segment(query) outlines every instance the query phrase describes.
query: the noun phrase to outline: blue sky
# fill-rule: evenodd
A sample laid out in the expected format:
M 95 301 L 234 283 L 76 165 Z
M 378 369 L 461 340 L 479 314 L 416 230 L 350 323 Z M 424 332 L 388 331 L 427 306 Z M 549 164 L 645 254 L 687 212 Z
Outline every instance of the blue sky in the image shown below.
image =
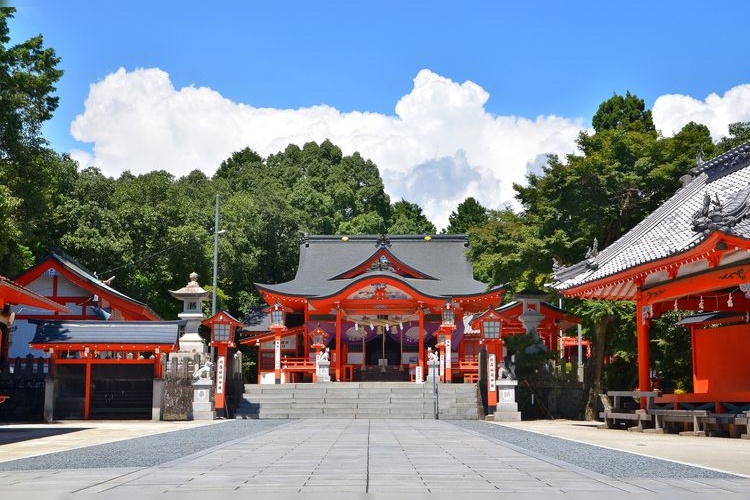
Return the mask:
M 727 122 L 750 120 L 750 66 L 747 62 L 746 20 L 750 11 L 749 3 L 721 1 L 602 2 L 528 1 L 298 1 L 157 1 L 103 2 L 75 0 L 18 0 L 10 34 L 17 41 L 40 33 L 61 58 L 65 74 L 57 87 L 61 105 L 44 132 L 54 148 L 114 176 L 127 169 L 135 173 L 162 168 L 180 176 L 197 167 L 210 175 L 231 152 L 248 146 L 267 156 L 289 144 L 329 138 L 348 154 L 356 151 L 378 163 L 391 198 L 417 202 L 440 228 L 453 208 L 469 194 L 493 209 L 512 202 L 512 184 L 543 163 L 545 154 L 574 152 L 577 131 L 587 127 L 598 105 L 616 93 L 632 92 L 645 100 L 662 132 L 668 136 L 691 119 L 707 123 L 716 139 L 726 133 Z

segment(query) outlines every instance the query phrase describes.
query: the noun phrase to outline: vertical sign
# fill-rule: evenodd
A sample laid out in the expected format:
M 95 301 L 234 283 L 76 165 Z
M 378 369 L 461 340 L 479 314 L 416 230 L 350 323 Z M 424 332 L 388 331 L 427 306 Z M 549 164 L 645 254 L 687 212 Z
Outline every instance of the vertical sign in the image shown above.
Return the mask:
M 488 389 L 490 393 L 494 393 L 496 390 L 496 375 L 497 371 L 496 362 L 496 355 L 492 352 L 488 357 Z
M 444 377 L 445 371 L 444 369 L 445 365 L 445 356 L 443 352 L 439 353 L 439 375 L 441 379 Z
M 225 356 L 219 356 L 217 360 L 216 383 L 216 394 L 224 394 L 225 369 Z
M 275 367 L 274 365 L 275 370 L 280 370 L 281 368 L 281 340 L 278 339 L 274 341 L 275 357 Z
M 452 367 L 452 353 L 451 338 L 448 336 L 446 336 L 445 343 L 445 357 L 446 355 L 445 361 L 446 373 L 450 374 Z

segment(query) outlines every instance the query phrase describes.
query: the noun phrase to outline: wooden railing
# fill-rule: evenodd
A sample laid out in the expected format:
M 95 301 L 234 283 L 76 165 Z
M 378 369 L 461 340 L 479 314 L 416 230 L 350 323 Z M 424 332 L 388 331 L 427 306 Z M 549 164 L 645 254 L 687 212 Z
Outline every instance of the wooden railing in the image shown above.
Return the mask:
M 465 383 L 475 383 L 478 381 L 479 373 L 479 362 L 477 356 L 464 356 L 463 358 L 459 358 L 457 371 L 462 375 Z

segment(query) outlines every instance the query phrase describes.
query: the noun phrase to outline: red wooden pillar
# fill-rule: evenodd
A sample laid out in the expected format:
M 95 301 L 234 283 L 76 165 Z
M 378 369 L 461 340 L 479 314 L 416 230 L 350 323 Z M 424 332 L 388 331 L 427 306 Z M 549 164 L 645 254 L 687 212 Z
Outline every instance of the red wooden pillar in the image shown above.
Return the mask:
M 274 335 L 274 351 L 275 361 L 274 365 L 275 377 L 275 384 L 281 384 L 281 335 L 279 330 L 275 330 Z
M 425 358 L 424 335 L 424 312 L 420 304 L 419 315 L 419 363 L 420 369 L 422 376 L 422 380 L 418 382 L 424 381 L 425 371 Z
M 216 389 L 215 392 L 215 408 L 217 411 L 225 408 L 225 391 L 227 355 L 228 350 L 226 343 L 217 343 L 217 359 L 215 378 Z
M 336 381 L 339 382 L 343 379 L 341 377 L 342 359 L 341 345 L 342 327 L 342 312 L 341 308 L 337 308 L 336 319 L 336 336 L 335 369 Z
M 649 337 L 650 315 L 650 307 L 645 304 L 645 301 L 638 299 L 636 303 L 637 352 L 638 366 L 638 387 L 640 391 L 651 391 L 650 361 L 650 341 Z M 641 401 L 641 406 L 644 407 L 646 401 L 643 397 Z
M 310 360 L 310 351 L 311 343 L 310 334 L 308 326 L 309 320 L 309 310 L 306 303 L 305 307 L 304 314 L 303 337 L 304 347 L 303 355 L 306 362 Z M 318 353 L 316 349 L 316 357 Z
M 161 360 L 160 348 L 157 346 L 154 351 L 153 357 L 154 361 L 154 376 L 157 380 L 163 378 L 163 369 L 162 365 Z
M 488 355 L 487 360 L 487 390 L 488 406 L 491 410 L 496 407 L 498 402 L 497 393 L 497 377 L 498 367 L 502 359 L 502 337 L 499 339 L 494 339 L 486 340 L 487 351 Z
M 85 362 L 85 382 L 84 405 L 84 419 L 87 420 L 89 419 L 90 411 L 91 389 L 91 359 L 86 355 Z

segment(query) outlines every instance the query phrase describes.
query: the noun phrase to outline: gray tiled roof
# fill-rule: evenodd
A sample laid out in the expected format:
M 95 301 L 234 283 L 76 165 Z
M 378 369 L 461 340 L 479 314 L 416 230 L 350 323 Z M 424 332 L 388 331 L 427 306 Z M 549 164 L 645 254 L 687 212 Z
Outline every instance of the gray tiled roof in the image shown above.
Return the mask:
M 136 300 L 111 287 L 103 282 L 82 265 L 74 259 L 62 252 L 50 252 L 44 257 L 54 259 L 64 267 L 81 278 L 90 285 L 102 291 L 131 303 L 142 307 L 150 312 L 153 316 L 158 318 L 158 315 L 154 312 L 144 303 Z
M 690 182 L 636 226 L 611 245 L 593 257 L 569 267 L 555 270 L 552 286 L 559 290 L 565 290 L 613 276 L 621 272 L 639 265 L 683 253 L 700 243 L 710 232 L 694 228 L 694 218 L 703 208 L 707 196 L 720 201 L 727 210 L 734 204 L 748 203 L 742 199 L 750 186 L 750 141 L 718 157 L 699 165 L 693 172 L 695 176 Z M 744 213 L 731 227 L 715 228 L 750 240 L 750 222 Z
M 378 243 L 381 237 L 369 235 L 365 236 L 350 236 L 344 241 L 341 236 L 310 236 L 301 244 L 299 266 L 295 278 L 291 281 L 274 285 L 257 283 L 258 288 L 285 295 L 312 297 L 326 297 L 337 293 L 360 280 L 376 276 L 390 277 L 402 282 L 425 295 L 436 297 L 452 297 L 481 294 L 488 291 L 488 286 L 474 279 L 472 268 L 466 256 L 468 238 L 464 235 L 436 235 L 427 240 L 422 236 L 388 236 L 389 245 L 383 247 L 391 253 L 394 259 L 427 278 L 406 278 L 387 270 L 372 270 L 353 278 L 336 278 L 346 272 L 356 268 L 371 259 L 381 248 Z
M 181 329 L 185 326 L 186 320 L 178 320 L 174 321 L 51 321 L 39 323 L 34 337 L 31 343 L 49 344 L 53 343 L 68 344 L 167 344 L 172 345 L 177 343 Z

